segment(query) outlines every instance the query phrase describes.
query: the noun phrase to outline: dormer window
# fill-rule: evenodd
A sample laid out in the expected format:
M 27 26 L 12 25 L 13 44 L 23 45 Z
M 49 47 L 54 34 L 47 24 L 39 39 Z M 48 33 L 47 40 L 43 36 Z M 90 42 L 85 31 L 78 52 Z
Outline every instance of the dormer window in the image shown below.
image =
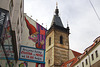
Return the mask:
M 60 44 L 63 44 L 63 38 L 64 37 L 60 36 Z

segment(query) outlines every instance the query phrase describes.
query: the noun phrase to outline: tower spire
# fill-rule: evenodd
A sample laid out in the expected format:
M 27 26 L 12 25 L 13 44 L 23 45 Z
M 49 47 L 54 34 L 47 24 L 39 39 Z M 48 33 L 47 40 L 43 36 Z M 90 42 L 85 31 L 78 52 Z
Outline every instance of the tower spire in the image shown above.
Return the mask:
M 56 25 L 58 26 L 63 27 L 63 25 L 60 17 L 59 16 L 59 11 L 57 1 L 56 4 L 55 14 L 52 21 L 51 26 Z
M 58 7 L 58 3 L 56 1 L 56 6 L 55 13 L 58 17 L 59 10 Z

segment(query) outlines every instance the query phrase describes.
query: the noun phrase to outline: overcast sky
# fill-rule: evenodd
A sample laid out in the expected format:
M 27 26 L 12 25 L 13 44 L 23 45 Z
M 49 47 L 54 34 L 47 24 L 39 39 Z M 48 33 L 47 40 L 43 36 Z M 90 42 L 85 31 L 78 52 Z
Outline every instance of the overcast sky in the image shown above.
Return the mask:
M 24 0 L 24 12 L 27 13 L 28 16 L 32 16 L 33 20 L 34 20 L 38 19 L 37 23 L 42 24 L 43 22 L 43 25 L 45 28 L 47 24 L 47 29 L 49 29 L 51 24 L 56 6 L 56 2 L 58 2 L 59 14 L 61 18 L 63 24 L 66 29 L 67 25 L 67 20 L 70 28 L 70 33 L 69 38 L 70 48 L 76 51 L 83 53 L 85 49 L 91 45 L 92 45 L 93 42 L 95 38 L 99 36 L 100 34 L 100 21 L 97 17 L 89 1 L 90 0 Z M 99 16 L 100 16 L 100 0 L 91 0 L 91 1 L 93 4 Z

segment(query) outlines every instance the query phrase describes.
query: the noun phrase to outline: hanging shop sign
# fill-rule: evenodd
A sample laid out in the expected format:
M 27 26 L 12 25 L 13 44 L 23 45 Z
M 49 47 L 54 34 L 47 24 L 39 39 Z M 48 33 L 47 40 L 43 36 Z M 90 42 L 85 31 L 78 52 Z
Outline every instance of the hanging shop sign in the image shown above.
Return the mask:
M 0 39 L 3 31 L 3 28 L 6 21 L 6 17 L 8 13 L 8 11 L 1 8 L 0 9 Z
M 11 30 L 12 32 L 10 18 L 9 13 L 10 12 L 4 9 L 0 8 L 0 61 L 4 63 L 2 64 L 1 63 L 1 67 L 5 67 L 5 65 L 3 64 L 6 64 L 6 66 L 13 67 L 12 61 L 13 63 L 14 60 L 14 56 L 13 47 L 12 40 L 12 36 L 11 32 L 12 34 Z M 6 62 L 4 62 L 4 61 L 5 61 Z
M 45 51 L 42 49 L 35 48 L 26 46 L 22 46 L 21 45 L 20 50 L 19 60 L 32 62 L 41 63 L 45 63 L 45 58 L 44 60 L 45 56 Z
M 0 9 L 0 39 L 2 39 L 3 44 L 0 48 L 2 48 L 3 46 L 4 50 L 0 49 L 0 59 L 6 59 L 5 56 L 6 53 L 6 57 L 9 59 L 7 60 L 12 59 L 10 60 L 14 59 L 13 47 L 12 42 L 11 28 L 10 18 L 9 13 L 8 11 L 1 8 Z M 4 53 L 5 50 L 5 55 Z

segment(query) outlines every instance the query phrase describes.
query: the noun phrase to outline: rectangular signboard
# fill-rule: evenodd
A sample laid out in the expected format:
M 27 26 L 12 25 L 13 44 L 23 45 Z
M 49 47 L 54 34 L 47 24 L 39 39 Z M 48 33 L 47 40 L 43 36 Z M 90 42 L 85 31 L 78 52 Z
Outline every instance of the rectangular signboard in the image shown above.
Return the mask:
M 45 50 L 44 49 L 40 49 L 32 47 L 24 46 L 21 45 L 20 50 L 19 60 L 32 62 L 39 63 L 45 63 Z

